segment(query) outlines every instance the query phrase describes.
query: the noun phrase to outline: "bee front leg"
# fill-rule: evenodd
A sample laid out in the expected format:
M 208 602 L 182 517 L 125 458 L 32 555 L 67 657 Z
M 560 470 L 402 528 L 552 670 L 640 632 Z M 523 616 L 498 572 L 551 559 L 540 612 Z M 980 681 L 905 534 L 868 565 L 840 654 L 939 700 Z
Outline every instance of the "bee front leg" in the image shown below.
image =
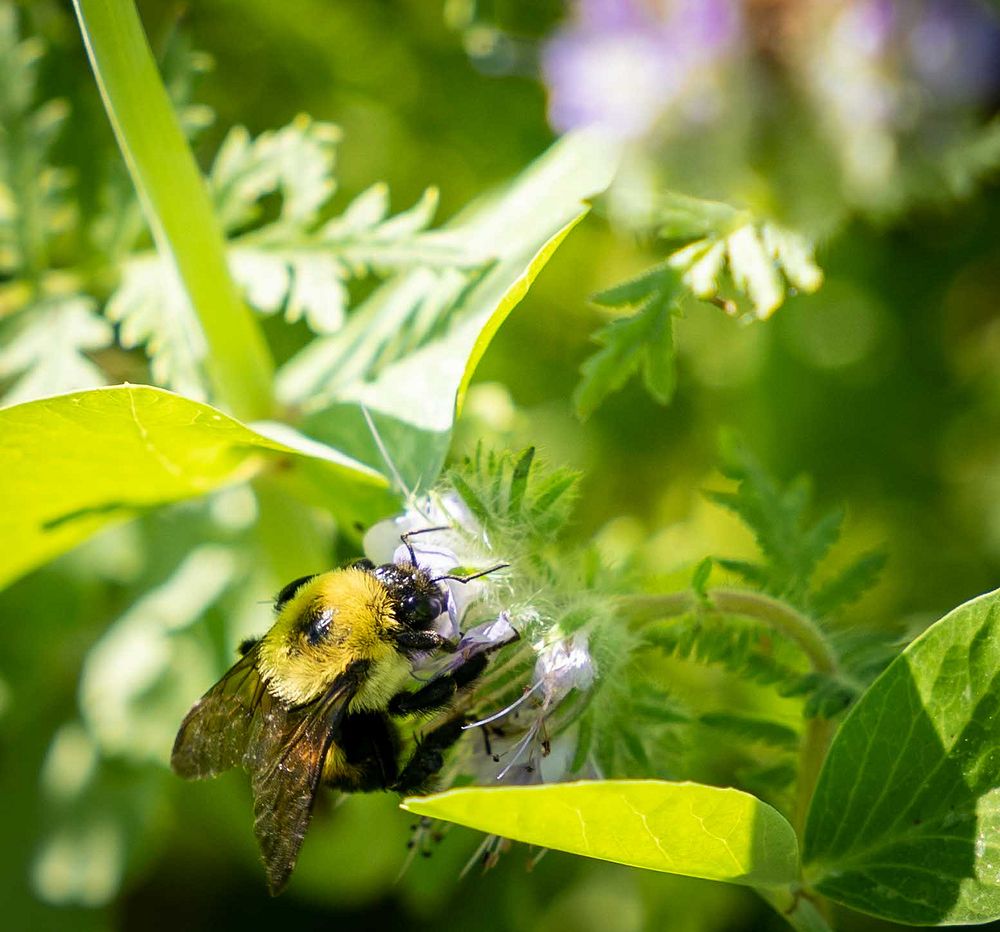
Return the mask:
M 400 650 L 406 653 L 430 652 L 441 650 L 454 652 L 456 644 L 433 631 L 422 631 L 405 629 L 394 635 L 395 643 Z
M 432 712 L 446 705 L 454 696 L 459 689 L 469 685 L 483 673 L 489 658 L 483 653 L 470 658 L 450 673 L 436 678 L 420 689 L 413 692 L 404 691 L 397 694 L 390 700 L 387 711 L 390 715 L 399 716 L 425 712 Z

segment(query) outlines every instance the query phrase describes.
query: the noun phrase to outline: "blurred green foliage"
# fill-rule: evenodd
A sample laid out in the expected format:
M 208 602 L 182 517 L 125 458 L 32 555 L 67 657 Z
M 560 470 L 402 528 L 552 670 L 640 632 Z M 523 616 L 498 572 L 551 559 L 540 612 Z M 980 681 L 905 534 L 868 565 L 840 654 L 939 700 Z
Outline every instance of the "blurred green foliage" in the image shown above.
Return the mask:
M 994 587 L 1000 572 L 1000 330 L 1000 190 L 966 185 L 959 202 L 926 196 L 871 214 L 839 200 L 798 106 L 765 108 L 733 100 L 729 131 L 679 144 L 664 170 L 671 187 L 721 199 L 749 188 L 745 175 L 726 185 L 728 166 L 750 164 L 745 138 L 754 133 L 753 172 L 771 183 L 760 204 L 781 200 L 783 178 L 796 182 L 781 222 L 837 213 L 817 254 L 827 281 L 816 295 L 791 297 L 777 315 L 748 327 L 707 304 L 686 300 L 676 329 L 677 377 L 670 407 L 662 407 L 632 382 L 579 423 L 570 400 L 594 330 L 614 320 L 587 297 L 640 274 L 663 257 L 651 236 L 616 232 L 601 215 L 577 229 L 491 344 L 473 383 L 452 453 L 470 453 L 478 441 L 515 448 L 536 444 L 550 461 L 582 470 L 582 490 L 569 536 L 592 544 L 611 566 L 682 586 L 706 553 L 755 558 L 751 535 L 700 492 L 734 487 L 716 471 L 718 429 L 734 425 L 781 480 L 810 474 L 820 510 L 846 503 L 842 567 L 874 547 L 890 555 L 879 588 L 842 614 L 845 638 L 860 626 L 903 640 L 964 599 Z M 266 625 L 268 581 L 254 572 L 253 500 L 236 491 L 146 517 L 106 533 L 0 594 L 0 798 L 5 800 L 0 846 L 0 895 L 7 929 L 376 928 L 690 930 L 781 928 L 781 922 L 746 891 L 549 854 L 528 872 L 534 853 L 515 848 L 490 873 L 458 877 L 480 838 L 459 828 L 399 879 L 410 820 L 388 796 L 357 798 L 318 814 L 289 894 L 273 902 L 264 893 L 241 778 L 184 786 L 163 767 L 172 732 L 187 704 L 228 660 L 236 641 Z M 231 126 L 244 125 L 255 138 L 304 114 L 341 127 L 334 209 L 342 210 L 375 181 L 387 182 L 398 204 L 415 204 L 429 185 L 438 187 L 443 217 L 523 167 L 550 142 L 543 87 L 526 61 L 564 13 L 561 3 L 470 3 L 205 0 L 197 4 L 150 0 L 139 5 L 176 99 L 195 103 L 184 114 L 206 168 Z M 140 353 L 102 348 L 105 323 L 79 295 L 80 287 L 105 299 L 116 288 L 106 258 L 148 244 L 71 16 L 60 2 L 19 4 L 25 34 L 53 50 L 33 63 L 37 85 L 27 123 L 32 163 L 10 169 L 45 206 L 34 255 L 6 250 L 4 202 L 0 202 L 0 317 L 8 317 L 26 301 L 14 268 L 54 269 L 41 291 L 67 315 L 62 329 L 48 329 L 2 369 L 5 380 L 35 376 L 69 332 L 60 373 L 98 361 L 119 380 L 143 381 L 147 363 Z M 737 707 L 798 727 L 797 701 L 679 657 L 659 658 L 651 674 L 706 717 L 716 737 L 669 749 L 684 777 L 755 787 L 781 785 L 782 735 L 760 733 L 760 754 L 725 739 L 733 723 L 712 710 Z M 266 331 L 281 361 L 306 342 L 307 325 L 271 319 Z M 132 667 L 109 679 L 107 657 L 139 640 Z M 143 675 L 158 665 L 172 674 L 144 692 Z M 989 164 L 981 140 L 969 140 L 964 150 Z M 854 916 L 844 929 L 881 928 Z M 362 298 L 371 283 L 354 282 L 351 297 Z

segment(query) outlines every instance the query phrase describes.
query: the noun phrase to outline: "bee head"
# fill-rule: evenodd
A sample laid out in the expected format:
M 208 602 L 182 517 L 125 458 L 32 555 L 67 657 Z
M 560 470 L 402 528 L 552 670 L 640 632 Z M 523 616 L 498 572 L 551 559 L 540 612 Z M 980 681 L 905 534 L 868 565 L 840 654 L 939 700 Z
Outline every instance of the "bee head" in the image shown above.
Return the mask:
M 438 583 L 434 582 L 424 570 L 416 565 L 405 564 L 385 564 L 373 570 L 374 575 L 383 583 L 389 593 L 396 619 L 401 624 L 413 630 L 427 630 L 447 608 L 447 597 Z

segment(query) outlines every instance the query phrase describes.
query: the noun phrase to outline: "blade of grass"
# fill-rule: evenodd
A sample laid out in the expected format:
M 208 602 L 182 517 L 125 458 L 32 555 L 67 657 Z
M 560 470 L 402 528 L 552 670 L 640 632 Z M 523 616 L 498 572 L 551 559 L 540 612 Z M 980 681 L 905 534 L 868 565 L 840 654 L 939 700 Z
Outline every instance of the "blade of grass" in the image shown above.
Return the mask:
M 209 375 L 221 402 L 243 420 L 270 417 L 273 405 L 273 363 L 258 324 L 241 298 L 228 272 L 223 234 L 213 211 L 205 184 L 167 95 L 132 0 L 73 0 L 89 56 L 109 118 L 141 200 L 160 253 L 173 261 L 206 337 L 209 349 Z

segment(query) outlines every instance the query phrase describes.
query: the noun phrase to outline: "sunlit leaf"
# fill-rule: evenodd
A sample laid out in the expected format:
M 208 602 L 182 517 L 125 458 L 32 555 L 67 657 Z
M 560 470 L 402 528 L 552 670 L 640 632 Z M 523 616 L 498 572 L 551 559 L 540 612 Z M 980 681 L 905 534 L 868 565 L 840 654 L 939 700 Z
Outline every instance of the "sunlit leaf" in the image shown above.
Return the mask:
M 808 817 L 804 846 L 808 882 L 822 893 L 857 910 L 900 922 L 923 925 L 985 922 L 1000 918 L 1000 617 L 1000 593 L 994 592 L 966 603 L 940 620 L 907 648 L 861 697 L 839 730 L 822 771 Z
M 755 886 L 774 886 L 794 883 L 797 872 L 797 843 L 791 826 L 776 810 L 747 793 L 692 783 L 674 783 L 651 780 L 613 780 L 516 787 L 458 789 L 428 797 L 409 797 L 402 806 L 413 813 L 453 822 L 529 844 L 658 871 Z
M 206 493 L 225 484 L 250 478 L 278 458 L 290 461 L 292 477 L 301 473 L 304 481 L 319 486 L 331 507 L 346 517 L 357 502 L 385 492 L 386 480 L 374 471 L 321 444 L 288 431 L 277 441 L 206 405 L 148 386 L 120 386 L 42 399 L 0 410 L 0 456 L 5 464 L 0 476 L 0 535 L 6 543 L 0 558 L 0 585 L 78 543 L 107 524 L 126 519 L 157 505 Z
M 314 341 L 279 372 L 278 389 L 282 400 L 307 409 L 303 430 L 379 469 L 388 468 L 361 410 L 367 409 L 384 448 L 390 451 L 402 479 L 411 486 L 436 478 L 449 443 L 452 424 L 474 370 L 499 326 L 521 299 L 571 227 L 585 214 L 584 199 L 602 191 L 610 181 L 618 161 L 614 148 L 596 135 L 581 133 L 565 137 L 499 194 L 474 205 L 427 239 L 443 247 L 459 249 L 487 263 L 476 269 L 424 267 L 389 280 L 358 308 L 340 333 Z

